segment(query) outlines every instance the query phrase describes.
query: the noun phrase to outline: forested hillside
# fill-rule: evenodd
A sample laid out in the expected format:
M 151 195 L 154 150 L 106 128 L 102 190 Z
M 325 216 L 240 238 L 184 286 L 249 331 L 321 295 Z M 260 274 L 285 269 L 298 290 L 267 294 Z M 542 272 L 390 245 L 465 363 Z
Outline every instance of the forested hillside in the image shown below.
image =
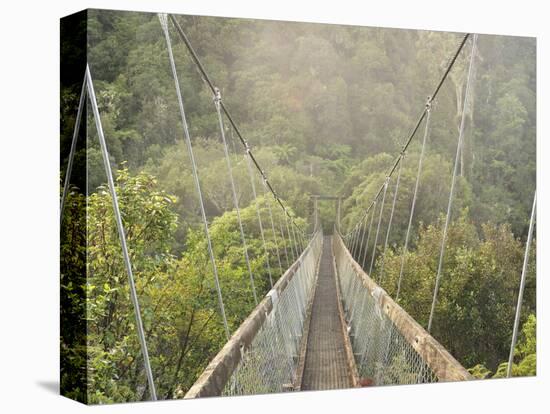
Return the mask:
M 179 16 L 180 23 L 278 194 L 306 225 L 312 214 L 312 194 L 342 195 L 342 232 L 348 231 L 371 202 L 461 38 L 461 34 L 318 24 Z M 156 14 L 91 10 L 88 22 L 88 57 L 125 222 L 159 398 L 181 398 L 225 342 L 200 217 L 164 36 Z M 503 376 L 502 362 L 507 360 L 536 174 L 535 39 L 479 35 L 470 103 L 445 262 L 447 272 L 442 286 L 432 334 L 466 367 L 479 377 Z M 62 238 L 62 307 L 86 309 L 88 354 L 67 344 L 75 339 L 62 338 L 62 351 L 69 360 L 87 359 L 88 388 L 77 387 L 74 371 L 62 372 L 62 386 L 90 402 L 133 401 L 148 397 L 122 258 L 91 110 L 88 112 L 88 159 L 83 148 L 77 153 Z M 183 44 L 173 37 L 174 52 L 215 250 L 231 329 L 235 330 L 255 305 L 251 294 L 213 99 Z M 420 187 L 400 304 L 424 327 L 427 321 L 452 170 L 462 112 L 469 48 L 465 48 L 434 104 Z M 240 206 L 259 294 L 264 295 L 270 286 L 243 147 L 231 128 L 227 127 Z M 533 245 L 522 315 L 522 327 L 514 374 L 535 374 L 535 249 Z M 393 297 L 401 264 L 401 247 L 407 226 L 407 208 L 396 208 L 382 285 Z M 81 85 L 76 82 L 62 91 L 61 171 L 64 176 Z M 90 279 L 81 283 L 64 283 L 83 269 L 78 252 L 69 245 L 81 236 L 74 231 L 85 217 L 78 211 L 87 204 Z M 410 205 L 421 143 L 417 136 L 405 157 L 397 205 Z M 287 242 L 266 231 L 272 274 L 279 276 L 292 259 Z M 268 206 L 279 219 L 283 212 L 266 196 L 259 175 L 255 183 L 262 214 L 268 223 Z M 337 208 L 330 202 L 320 204 L 324 230 L 331 233 Z M 85 305 L 77 302 L 80 289 L 89 297 Z M 279 250 L 282 262 L 278 262 L 274 251 Z

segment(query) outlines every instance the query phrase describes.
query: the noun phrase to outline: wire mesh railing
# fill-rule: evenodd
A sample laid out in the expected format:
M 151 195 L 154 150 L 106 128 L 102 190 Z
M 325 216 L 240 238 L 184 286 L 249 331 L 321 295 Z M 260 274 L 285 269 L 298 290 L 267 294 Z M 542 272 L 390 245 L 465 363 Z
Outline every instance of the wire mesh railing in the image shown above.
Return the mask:
M 333 249 L 344 312 L 359 376 L 362 382 L 371 385 L 409 384 L 465 380 L 472 378 L 465 368 L 450 355 L 448 351 L 427 332 L 409 315 L 387 295 L 385 291 L 370 278 L 353 258 L 345 246 L 339 234 L 335 232 L 333 239 Z
M 318 229 L 300 256 L 284 274 L 216 356 L 184 397 L 191 398 L 221 395 L 242 395 L 280 392 L 292 390 L 295 384 L 300 347 L 303 334 L 308 302 L 314 285 L 322 246 L 322 232 Z

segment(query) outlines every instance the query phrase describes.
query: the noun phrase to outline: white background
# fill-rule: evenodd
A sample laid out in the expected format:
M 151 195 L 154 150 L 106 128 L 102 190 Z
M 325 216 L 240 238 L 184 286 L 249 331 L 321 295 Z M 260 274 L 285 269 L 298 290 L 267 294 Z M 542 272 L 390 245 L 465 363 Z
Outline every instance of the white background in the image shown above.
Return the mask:
M 20 0 L 2 2 L 0 25 L 0 363 L 0 412 L 54 412 L 58 413 L 99 412 L 117 413 L 168 412 L 255 412 L 270 413 L 355 411 L 424 412 L 548 412 L 545 402 L 549 402 L 548 311 L 543 299 L 549 294 L 544 269 L 548 269 L 547 242 L 548 221 L 544 210 L 548 200 L 548 192 L 544 185 L 549 172 L 545 160 L 549 155 L 547 140 L 548 132 L 549 13 L 545 8 L 545 1 L 405 1 L 314 1 L 282 0 L 268 2 L 236 0 L 128 1 L 119 0 L 87 1 L 74 0 L 33 2 Z M 58 321 L 58 198 L 59 18 L 87 7 L 106 8 L 351 24 L 378 26 L 534 36 L 538 37 L 538 180 L 539 184 L 538 225 L 538 378 L 479 381 L 469 383 L 390 387 L 326 392 L 309 392 L 280 395 L 132 404 L 88 408 L 57 395 L 59 326 Z

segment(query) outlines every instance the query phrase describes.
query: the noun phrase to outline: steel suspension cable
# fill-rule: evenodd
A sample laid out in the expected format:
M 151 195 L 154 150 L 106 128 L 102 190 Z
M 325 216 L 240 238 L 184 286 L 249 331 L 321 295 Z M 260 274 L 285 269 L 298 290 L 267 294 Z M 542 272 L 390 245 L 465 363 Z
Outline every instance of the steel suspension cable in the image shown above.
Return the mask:
M 386 176 L 383 193 L 379 214 L 377 229 L 375 235 L 374 244 L 372 252 L 371 261 L 369 269 L 369 275 L 372 279 L 372 271 L 375 258 L 376 254 L 376 249 L 382 217 L 384 208 L 385 200 L 386 195 L 390 176 Z
M 359 254 L 361 250 L 362 244 L 364 240 L 364 231 L 366 227 L 366 217 L 359 223 L 358 230 L 358 234 L 355 251 L 353 257 L 358 257 Z
M 465 93 L 462 115 L 457 146 L 449 196 L 447 211 L 443 232 L 439 261 L 434 290 L 427 330 L 430 334 L 431 330 L 440 283 L 447 236 L 448 227 L 450 220 L 455 185 L 457 172 L 458 170 L 459 158 L 462 147 L 465 123 L 467 106 L 470 96 L 469 92 L 471 85 L 471 76 L 473 69 L 475 58 L 475 52 L 477 35 L 474 35 L 473 39 Z
M 305 234 L 303 230 L 300 230 L 299 226 L 296 230 L 296 236 L 298 243 L 298 244 L 300 247 L 300 252 L 302 252 L 305 248 L 306 243 L 305 242 Z
M 361 230 L 364 220 L 358 224 L 356 231 L 355 244 L 355 245 L 352 251 L 352 257 L 355 257 L 357 254 L 358 250 L 360 247 L 361 234 Z
M 298 259 L 300 255 L 300 247 L 297 242 L 296 234 L 294 226 L 290 225 L 290 230 L 292 237 L 293 242 L 296 253 L 296 258 Z M 292 220 L 291 218 L 290 221 Z
M 302 252 L 305 250 L 305 246 L 307 246 L 307 236 L 301 232 L 298 232 L 298 238 L 301 249 L 301 253 Z
M 157 399 L 155 386 L 152 373 L 140 308 L 139 301 L 137 295 L 131 262 L 128 251 L 125 230 L 123 225 L 112 173 L 109 156 L 105 139 L 93 84 L 89 68 L 90 67 L 86 66 L 86 86 L 92 109 L 100 144 L 104 167 L 106 173 L 114 211 L 115 219 L 122 250 L 124 262 L 129 282 L 131 300 L 133 305 L 137 331 L 144 363 L 144 367 L 146 374 L 151 400 Z
M 254 201 L 256 211 L 259 225 L 261 238 L 264 252 L 266 259 L 266 269 L 267 269 L 271 287 L 273 287 L 273 280 L 272 276 L 270 263 L 269 258 L 269 254 L 266 243 L 260 209 L 259 201 L 257 195 L 254 177 L 253 174 L 250 163 L 246 154 L 245 155 L 245 164 L 246 162 L 251 185 Z
M 280 253 L 275 227 L 272 208 L 271 203 L 270 194 L 268 194 L 268 188 L 265 182 L 262 177 L 261 182 L 264 189 L 264 198 L 268 211 L 272 231 L 274 240 L 276 247 L 276 251 L 278 262 L 282 272 L 283 271 L 282 264 L 280 257 Z M 286 255 L 286 243 L 284 233 L 280 224 L 281 230 L 281 236 L 284 243 L 285 253 Z M 251 160 L 249 151 L 251 150 L 247 146 L 247 155 L 249 156 L 248 160 Z M 287 259 L 288 262 L 288 256 Z
M 361 257 L 363 249 L 364 249 L 364 239 L 366 231 L 367 225 L 367 217 L 365 217 L 365 218 L 363 221 L 363 225 L 362 234 L 361 238 L 359 251 L 357 255 L 357 260 Z
M 275 250 L 276 256 L 280 271 L 281 273 L 283 270 L 283 268 L 281 259 L 281 255 L 277 234 L 275 229 L 275 225 L 271 208 L 269 206 L 268 210 L 273 237 L 275 246 Z
M 292 236 L 288 219 L 288 216 L 285 214 L 284 216 L 289 245 L 292 255 L 293 259 L 293 263 L 296 259 L 297 261 L 298 256 L 296 251 L 296 247 L 294 243 L 293 244 Z
M 523 294 L 525 286 L 531 244 L 536 213 L 536 190 L 535 193 L 532 208 L 529 227 L 528 234 L 524 256 L 523 264 L 517 303 L 516 308 L 510 352 L 508 361 L 507 372 L 507 377 L 511 377 L 512 373 L 513 360 L 519 327 L 519 325 L 523 300 Z
M 184 108 L 183 101 L 173 54 L 167 22 L 165 14 L 159 14 L 159 18 L 166 40 L 169 59 L 175 86 L 184 133 L 184 140 L 186 144 L 191 163 L 193 177 L 199 200 L 201 214 L 205 235 L 207 242 L 209 256 L 212 267 L 220 312 L 222 318 L 227 340 L 231 339 L 228 325 L 218 272 L 207 221 L 200 183 L 189 131 Z
M 219 127 L 224 149 L 224 153 L 232 192 L 232 196 L 239 226 L 241 241 L 243 248 L 243 252 L 250 280 L 251 287 L 255 304 L 257 305 L 258 301 L 253 273 L 251 269 L 248 251 L 248 248 L 244 232 L 236 190 L 233 172 L 233 170 L 228 147 L 225 135 L 223 117 L 220 107 L 221 103 L 221 94 L 218 88 L 216 89 L 216 93 L 214 97 L 214 101 L 218 118 Z M 269 272 L 269 277 L 272 286 L 271 272 Z
M 374 206 L 370 212 L 371 216 L 367 238 L 366 244 L 361 263 L 361 267 L 364 268 L 366 259 L 367 259 L 367 255 L 368 247 L 370 239 L 372 227 L 373 225 L 374 215 L 376 207 L 376 199 L 375 202 Z
M 355 252 L 357 244 L 357 239 L 359 239 L 359 230 L 361 227 L 361 222 L 359 222 L 353 231 L 351 239 L 350 254 L 351 252 L 352 258 L 355 254 Z
M 401 174 L 402 170 L 403 162 L 402 160 L 400 163 L 395 185 L 391 210 L 387 229 L 385 239 L 380 270 L 379 273 L 379 278 L 380 284 L 382 283 L 384 272 L 386 253 L 388 245 L 388 242 L 392 224 L 395 208 L 397 196 L 399 188 Z
M 288 234 L 288 238 L 290 242 L 290 246 L 294 249 L 292 253 L 296 255 L 294 260 L 298 260 L 298 257 L 300 257 L 300 255 L 298 252 L 298 248 L 296 245 L 296 236 L 294 236 L 294 228 L 288 224 L 288 215 L 285 214 L 286 230 Z
M 410 235 L 417 197 L 421 174 L 423 161 L 427 139 L 429 132 L 431 113 L 431 106 L 428 106 L 428 111 L 427 115 L 419 160 L 417 169 L 417 173 L 413 195 L 408 224 L 402 253 L 400 270 L 396 294 L 396 302 L 399 298 L 406 256 L 408 251 L 408 246 Z M 428 102 L 427 105 L 431 105 Z
M 83 80 L 81 92 L 75 122 L 69 156 L 65 177 L 61 201 L 60 204 L 60 226 L 62 222 L 65 204 L 68 193 L 74 158 L 78 137 L 84 104 L 85 102 L 87 82 L 87 76 L 85 75 Z
M 281 238 L 284 251 L 285 255 L 286 264 L 286 268 L 289 268 L 291 264 L 287 247 L 287 244 L 284 231 L 283 228 L 284 227 L 281 222 L 280 220 L 278 224 L 279 226 L 279 230 L 281 234 Z M 283 271 L 283 269 L 280 270 Z
M 180 38 L 186 46 L 203 79 L 214 95 L 217 89 L 207 73 L 185 33 L 173 15 L 168 15 L 168 16 L 172 22 Z M 261 175 L 271 193 L 277 202 L 291 221 L 292 225 L 300 229 L 288 212 L 282 200 L 275 191 L 265 174 L 259 163 L 252 152 L 250 150 L 249 155 L 253 163 Z M 222 101 L 220 104 L 221 109 L 224 113 L 234 130 L 244 148 L 247 148 L 247 142 L 242 135 L 233 118 L 224 103 Z
M 427 114 L 428 109 L 435 100 L 457 59 L 470 35 L 468 32 L 463 37 L 457 49 L 451 59 L 444 73 L 440 79 L 433 93 L 428 98 L 428 103 L 421 112 L 416 123 L 401 149 L 400 153 L 386 175 L 391 178 L 401 160 L 401 155 L 406 152 L 415 135 Z M 384 189 L 384 183 L 378 190 L 373 200 L 367 209 L 368 210 Z

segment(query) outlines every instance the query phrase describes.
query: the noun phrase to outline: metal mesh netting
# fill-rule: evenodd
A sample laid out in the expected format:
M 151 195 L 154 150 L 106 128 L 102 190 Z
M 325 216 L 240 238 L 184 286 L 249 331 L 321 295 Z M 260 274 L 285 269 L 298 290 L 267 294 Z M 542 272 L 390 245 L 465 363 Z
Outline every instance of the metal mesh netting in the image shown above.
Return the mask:
M 308 303 L 315 278 L 316 265 L 321 251 L 322 241 L 322 235 L 319 230 L 315 235 L 296 272 L 279 296 L 272 293 L 273 308 L 247 350 L 241 350 L 241 360 L 223 389 L 222 395 L 243 395 L 290 391 L 295 380 L 300 345 Z
M 360 378 L 371 380 L 375 385 L 406 384 L 437 382 L 438 378 L 422 358 L 399 331 L 384 312 L 379 304 L 378 297 L 384 291 L 377 287 L 372 293 L 364 286 L 360 276 L 354 271 L 343 247 L 335 250 L 335 256 L 341 293 L 341 298 L 348 327 L 353 350 Z

